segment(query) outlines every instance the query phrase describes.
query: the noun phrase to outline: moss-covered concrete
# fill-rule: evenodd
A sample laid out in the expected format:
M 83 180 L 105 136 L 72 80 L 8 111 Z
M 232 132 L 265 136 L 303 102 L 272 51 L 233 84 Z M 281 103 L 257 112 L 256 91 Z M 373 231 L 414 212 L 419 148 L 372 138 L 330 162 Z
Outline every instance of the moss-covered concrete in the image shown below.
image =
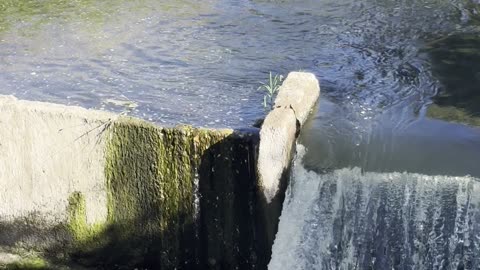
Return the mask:
M 9 270 L 44 270 L 51 269 L 45 260 L 41 258 L 27 258 L 9 264 L 4 267 L 4 269 Z M 1 266 L 0 269 L 2 269 Z
M 101 247 L 106 244 L 106 239 L 104 237 L 106 228 L 108 223 L 87 224 L 87 216 L 85 198 L 81 192 L 73 192 L 68 199 L 68 222 L 66 227 L 72 238 L 73 249 L 76 251 L 83 251 L 81 252 L 93 251 L 97 248 Z
M 48 269 L 52 269 L 52 265 L 44 258 L 41 253 L 34 252 L 30 252 L 24 249 L 16 248 L 17 249 L 6 250 L 0 249 L 0 269 L 13 270 L 33 270 Z
M 0 167 L 6 168 L 0 178 L 1 203 L 0 214 L 0 249 L 19 256 L 17 265 L 28 267 L 21 261 L 30 258 L 14 251 L 19 249 L 38 254 L 47 261 L 47 267 L 60 265 L 66 269 L 72 265 L 97 269 L 266 269 L 269 259 L 283 200 L 283 190 L 268 202 L 258 180 L 256 167 L 259 143 L 259 130 L 220 130 L 200 129 L 184 126 L 173 128 L 162 128 L 141 120 L 81 108 L 18 100 L 13 97 L 0 97 L 0 110 L 2 114 L 0 134 L 3 157 L 0 161 Z
M 108 196 L 108 217 L 105 224 L 87 224 L 84 197 L 80 192 L 73 192 L 69 199 L 69 219 L 67 228 L 71 233 L 74 242 L 72 256 L 74 260 L 85 265 L 104 268 L 114 267 L 156 269 L 264 269 L 268 262 L 274 233 L 267 233 L 271 228 L 270 219 L 265 219 L 264 215 L 268 206 L 259 191 L 255 167 L 258 144 L 258 129 L 243 131 L 198 129 L 187 126 L 172 128 L 162 128 L 133 118 L 124 118 L 113 122 L 105 135 L 107 140 L 105 173 Z M 275 215 L 277 219 L 280 213 L 277 206 Z
M 178 265 L 193 263 L 188 261 L 193 251 L 185 243 L 193 235 L 194 215 L 194 179 L 193 160 L 196 154 L 193 148 L 192 130 L 188 128 L 178 129 L 163 129 L 144 122 L 132 119 L 124 119 L 113 124 L 107 148 L 107 160 L 105 172 L 109 194 L 109 208 L 108 221 L 113 230 L 116 254 L 123 254 L 122 258 L 128 258 L 131 254 L 130 262 L 138 261 L 139 265 L 154 266 L 161 265 L 167 269 Z M 129 250 L 122 250 L 123 241 L 128 242 Z

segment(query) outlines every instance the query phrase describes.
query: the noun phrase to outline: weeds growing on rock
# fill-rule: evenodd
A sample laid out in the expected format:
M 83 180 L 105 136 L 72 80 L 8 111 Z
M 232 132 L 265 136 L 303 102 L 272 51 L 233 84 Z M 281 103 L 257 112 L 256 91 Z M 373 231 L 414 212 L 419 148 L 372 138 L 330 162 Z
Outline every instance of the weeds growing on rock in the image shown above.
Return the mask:
M 274 99 L 280 87 L 283 80 L 283 76 L 281 75 L 274 75 L 274 77 L 270 71 L 269 75 L 269 79 L 268 83 L 262 85 L 257 89 L 266 91 L 266 93 L 263 100 L 263 105 L 265 109 L 272 109 Z

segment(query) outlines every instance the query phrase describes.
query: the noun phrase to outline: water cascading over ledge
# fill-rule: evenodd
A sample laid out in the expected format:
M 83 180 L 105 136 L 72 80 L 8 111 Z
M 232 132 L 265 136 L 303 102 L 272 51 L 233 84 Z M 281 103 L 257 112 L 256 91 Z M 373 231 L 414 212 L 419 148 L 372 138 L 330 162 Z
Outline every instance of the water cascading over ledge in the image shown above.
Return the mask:
M 12 97 L 0 97 L 0 268 L 17 269 L 38 267 L 47 269 L 80 265 L 93 268 L 118 269 L 144 268 L 157 269 L 265 269 L 270 259 L 273 240 L 278 226 L 291 157 L 290 152 L 281 164 L 276 158 L 271 160 L 272 169 L 280 163 L 281 176 L 266 183 L 260 162 L 265 155 L 260 139 L 269 131 L 276 134 L 297 133 L 297 124 L 305 120 L 297 116 L 298 111 L 310 111 L 319 95 L 318 83 L 312 74 L 292 73 L 286 80 L 279 95 L 285 90 L 302 92 L 313 87 L 308 106 L 298 110 L 289 104 L 282 107 L 294 111 L 294 127 L 287 123 L 275 123 L 268 115 L 261 132 L 257 129 L 231 130 L 198 129 L 187 126 L 163 128 L 141 120 L 83 108 L 18 100 Z M 280 140 L 292 146 L 296 136 L 290 136 Z M 296 104 L 306 97 L 301 95 L 290 103 Z M 262 141 L 277 140 L 274 135 Z M 278 106 L 270 114 L 278 114 Z

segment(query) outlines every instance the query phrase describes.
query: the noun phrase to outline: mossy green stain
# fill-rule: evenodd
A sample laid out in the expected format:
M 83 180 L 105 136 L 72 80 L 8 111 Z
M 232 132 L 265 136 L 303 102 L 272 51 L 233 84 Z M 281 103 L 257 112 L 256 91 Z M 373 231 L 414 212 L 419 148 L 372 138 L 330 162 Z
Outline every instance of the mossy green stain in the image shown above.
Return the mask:
M 192 266 L 199 262 L 198 237 L 195 232 L 196 213 L 195 196 L 201 166 L 208 171 L 208 190 L 206 207 L 213 207 L 205 217 L 208 222 L 206 231 L 211 235 L 217 235 L 220 231 L 226 238 L 213 237 L 208 243 L 210 251 L 207 255 L 216 258 L 221 258 L 223 253 L 228 254 L 224 249 L 234 250 L 237 232 L 233 217 L 235 190 L 233 154 L 244 148 L 235 148 L 239 141 L 232 138 L 233 130 L 214 130 L 198 129 L 187 126 L 172 128 L 161 128 L 136 119 L 123 118 L 112 123 L 106 135 L 106 159 L 105 170 L 108 214 L 106 222 L 100 226 L 88 226 L 86 218 L 85 197 L 79 192 L 72 193 L 69 199 L 69 228 L 75 241 L 75 249 L 77 253 L 104 254 L 97 259 L 106 265 L 113 264 L 146 267 L 161 267 L 167 269 Z M 233 257 L 226 260 L 233 262 Z
M 203 152 L 212 145 L 229 136 L 233 132 L 226 130 L 218 131 L 197 129 L 187 126 L 172 128 L 161 128 L 148 123 L 133 119 L 125 118 L 114 123 L 111 128 L 107 145 L 105 175 L 106 175 L 109 205 L 108 212 L 108 223 L 117 229 L 119 235 L 115 239 L 144 239 L 143 244 L 147 245 L 151 244 L 155 246 L 154 251 L 160 253 L 160 264 L 164 267 L 175 267 L 192 254 L 193 250 L 185 250 L 185 243 L 193 234 L 195 207 L 194 203 L 195 177 Z M 184 259 L 180 258 L 180 254 L 184 254 Z
M 103 234 L 107 224 L 105 223 L 88 224 L 86 214 L 87 213 L 85 197 L 81 192 L 73 192 L 68 199 L 68 219 L 67 228 L 73 239 L 73 243 L 74 249 L 78 251 L 80 250 L 84 252 L 89 251 L 101 245 L 106 241 L 103 238 Z
M 6 265 L 4 269 L 9 270 L 43 270 L 50 269 L 46 261 L 41 258 L 26 258 L 19 261 L 11 263 Z M 2 269 L 1 266 L 0 269 Z
M 68 199 L 68 207 L 69 221 L 68 226 L 72 234 L 76 241 L 81 241 L 85 239 L 88 234 L 87 230 L 88 231 L 86 223 L 86 205 L 84 196 L 79 192 L 73 192 Z

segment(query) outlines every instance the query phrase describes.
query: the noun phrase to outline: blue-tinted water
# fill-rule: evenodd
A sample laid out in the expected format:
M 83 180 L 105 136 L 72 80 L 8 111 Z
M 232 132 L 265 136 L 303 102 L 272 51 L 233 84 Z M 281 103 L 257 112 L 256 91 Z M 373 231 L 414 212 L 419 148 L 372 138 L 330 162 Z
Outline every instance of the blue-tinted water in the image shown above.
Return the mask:
M 416 107 L 423 106 L 436 91 L 435 79 L 431 79 L 428 55 L 419 51 L 425 43 L 458 32 L 471 32 L 476 9 L 468 5 L 470 1 L 309 1 L 227 1 L 223 0 L 195 1 L 97 1 L 23 0 L 1 2 L 0 11 L 0 94 L 13 94 L 21 98 L 79 105 L 87 107 L 123 111 L 128 107 L 136 107 L 131 114 L 162 124 L 189 123 L 202 126 L 225 126 L 236 127 L 248 125 L 265 114 L 261 104 L 264 95 L 257 89 L 267 78 L 269 72 L 285 74 L 293 70 L 313 71 L 322 81 L 323 96 L 350 108 L 351 113 L 358 113 L 364 107 L 375 112 L 409 98 Z

